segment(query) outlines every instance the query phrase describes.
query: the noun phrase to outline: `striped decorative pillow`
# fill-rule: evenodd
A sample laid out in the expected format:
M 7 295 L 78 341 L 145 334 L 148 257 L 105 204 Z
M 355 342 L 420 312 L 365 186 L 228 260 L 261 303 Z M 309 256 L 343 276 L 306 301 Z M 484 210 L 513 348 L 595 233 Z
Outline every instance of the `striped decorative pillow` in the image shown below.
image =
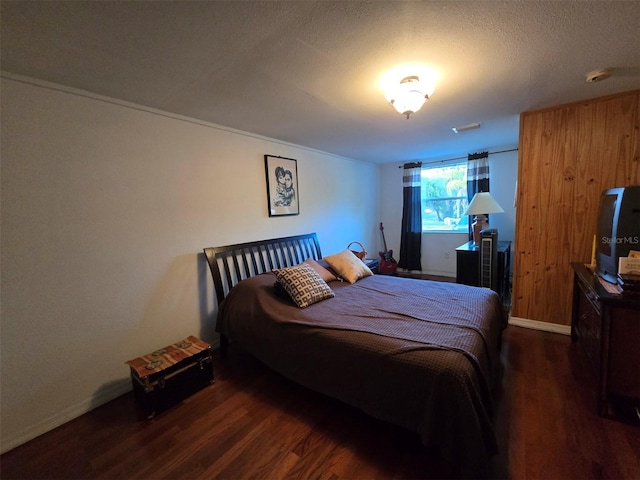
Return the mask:
M 277 279 L 290 296 L 296 305 L 300 308 L 304 308 L 322 300 L 334 297 L 334 293 L 328 285 L 310 265 L 303 263 L 294 266 L 272 271 Z

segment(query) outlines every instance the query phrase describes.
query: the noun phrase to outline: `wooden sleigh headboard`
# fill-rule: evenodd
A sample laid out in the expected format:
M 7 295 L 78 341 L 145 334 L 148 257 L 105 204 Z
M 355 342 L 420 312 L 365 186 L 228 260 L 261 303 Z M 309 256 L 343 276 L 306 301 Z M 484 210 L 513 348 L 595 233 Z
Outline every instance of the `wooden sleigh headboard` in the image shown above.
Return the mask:
M 295 265 L 309 258 L 316 260 L 322 259 L 321 252 L 316 232 L 308 234 L 256 241 L 217 247 L 208 247 L 203 249 L 211 271 L 218 305 L 223 301 L 229 290 L 242 280 L 276 269 Z M 221 355 L 225 358 L 228 347 L 228 339 L 221 334 Z
M 232 287 L 242 280 L 272 270 L 295 265 L 309 258 L 318 260 L 322 258 L 320 246 L 315 232 L 307 234 L 271 239 L 203 249 L 209 265 L 213 279 L 217 300 L 219 305 Z

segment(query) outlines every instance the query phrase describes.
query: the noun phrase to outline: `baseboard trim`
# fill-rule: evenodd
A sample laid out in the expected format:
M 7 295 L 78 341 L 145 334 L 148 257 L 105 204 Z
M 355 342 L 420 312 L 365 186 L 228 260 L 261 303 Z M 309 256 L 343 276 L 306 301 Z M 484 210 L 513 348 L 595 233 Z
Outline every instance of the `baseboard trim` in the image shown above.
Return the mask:
M 19 432 L 14 436 L 1 443 L 0 450 L 1 455 L 13 449 L 90 411 L 130 391 L 132 388 L 130 380 L 128 379 L 115 382 L 107 388 L 97 393 L 91 397 L 77 404 L 67 408 L 44 420 L 28 427 Z
M 571 327 L 566 325 L 553 324 L 553 323 L 537 321 L 528 319 L 510 316 L 508 321 L 509 325 L 512 325 L 530 329 L 538 330 L 566 335 L 571 335 Z
M 89 398 L 65 409 L 46 419 L 28 427 L 17 433 L 10 438 L 3 440 L 0 445 L 0 454 L 3 454 L 19 446 L 92 410 L 131 391 L 132 387 L 129 377 L 121 380 L 115 381 L 101 389 Z M 220 345 L 219 335 L 216 335 L 216 337 L 210 344 L 213 350 L 219 349 Z

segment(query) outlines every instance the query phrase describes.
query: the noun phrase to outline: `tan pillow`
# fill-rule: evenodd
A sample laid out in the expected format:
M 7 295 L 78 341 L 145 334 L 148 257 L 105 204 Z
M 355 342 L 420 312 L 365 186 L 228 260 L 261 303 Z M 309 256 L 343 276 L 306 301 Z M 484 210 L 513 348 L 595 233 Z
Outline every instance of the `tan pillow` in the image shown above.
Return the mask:
M 324 257 L 323 258 L 336 273 L 345 280 L 352 284 L 362 278 L 373 275 L 372 271 L 357 257 L 348 249 L 341 252 Z
M 327 269 L 314 260 L 310 258 L 301 263 L 309 264 L 321 277 L 324 281 L 328 283 L 332 281 L 336 281 L 337 279 L 335 275 Z
M 278 281 L 286 291 L 294 302 L 300 308 L 304 308 L 322 300 L 334 297 L 334 293 L 324 280 L 320 276 L 310 265 L 302 263 L 294 266 L 272 271 Z

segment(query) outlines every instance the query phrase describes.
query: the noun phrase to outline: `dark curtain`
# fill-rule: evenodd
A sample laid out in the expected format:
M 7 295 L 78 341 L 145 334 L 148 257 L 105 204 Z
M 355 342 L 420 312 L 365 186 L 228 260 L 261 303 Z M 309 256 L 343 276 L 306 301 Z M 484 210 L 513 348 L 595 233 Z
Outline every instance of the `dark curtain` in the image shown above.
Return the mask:
M 421 204 L 421 162 L 405 164 L 403 174 L 403 209 L 401 239 L 398 267 L 408 270 L 422 270 L 421 261 L 422 220 L 421 215 L 422 211 Z
M 489 169 L 488 152 L 468 154 L 467 183 L 467 188 L 468 202 L 470 203 L 476 193 L 481 192 L 489 192 Z M 469 240 L 473 240 L 473 233 L 472 226 L 473 220 L 472 216 L 469 216 L 468 225 Z

